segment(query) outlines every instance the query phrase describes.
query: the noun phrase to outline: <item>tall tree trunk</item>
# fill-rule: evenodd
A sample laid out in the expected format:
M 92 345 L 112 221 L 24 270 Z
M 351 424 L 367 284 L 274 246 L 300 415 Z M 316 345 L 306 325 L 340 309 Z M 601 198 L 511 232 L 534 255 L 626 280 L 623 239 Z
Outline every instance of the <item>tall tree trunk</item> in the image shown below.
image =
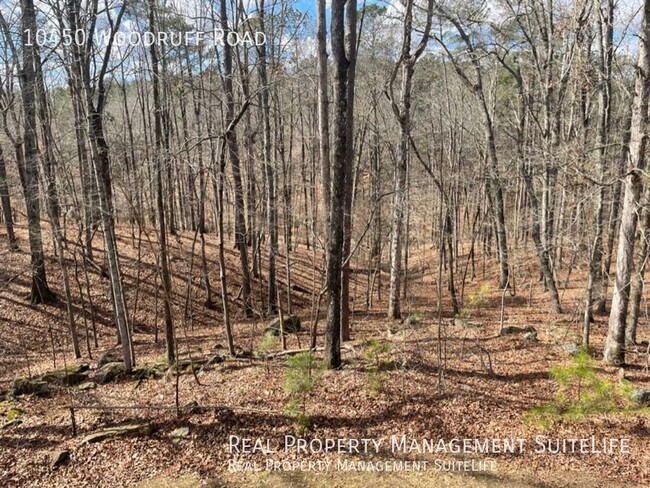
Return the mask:
M 110 168 L 110 153 L 104 130 L 104 116 L 107 93 L 105 83 L 105 78 L 111 54 L 115 33 L 119 27 L 126 8 L 126 3 L 121 7 L 117 18 L 113 20 L 111 33 L 107 47 L 104 53 L 101 68 L 96 80 L 96 85 L 93 85 L 89 75 L 91 61 L 89 56 L 84 59 L 84 88 L 86 100 L 92 164 L 99 205 L 99 212 L 103 230 L 106 255 L 114 309 L 114 314 L 122 349 L 122 353 L 126 370 L 131 371 L 135 364 L 135 359 L 129 324 L 126 304 L 123 290 L 115 227 Z
M 599 18 L 599 31 L 597 35 L 599 48 L 598 85 L 598 97 L 599 101 L 598 114 L 598 153 L 600 184 L 598 191 L 596 207 L 595 232 L 590 261 L 585 301 L 585 309 L 583 317 L 583 333 L 582 344 L 587 347 L 589 343 L 590 324 L 592 320 L 592 307 L 594 294 L 600 295 L 599 289 L 602 288 L 602 260 L 603 256 L 602 245 L 603 224 L 606 189 L 604 180 L 606 176 L 608 163 L 607 158 L 607 148 L 611 107 L 611 67 L 613 56 L 613 26 L 614 0 L 607 0 L 605 12 L 598 8 Z
M 12 214 L 10 197 L 7 184 L 7 177 L 5 161 L 3 153 L 2 147 L 0 144 L 0 202 L 2 206 L 3 215 L 7 236 L 7 243 L 9 251 L 14 251 L 18 250 L 18 245 L 14 230 L 13 218 Z
M 619 156 L 619 164 L 615 165 L 615 174 L 616 180 L 613 186 L 610 213 L 608 221 L 608 233 L 607 244 L 603 261 L 603 278 L 597 308 L 598 312 L 602 313 L 606 311 L 607 293 L 612 259 L 614 252 L 615 239 L 619 228 L 620 218 L 619 218 L 621 203 L 622 183 L 627 166 L 631 132 L 631 118 L 632 114 L 630 109 L 625 119 Z
M 343 264 L 342 268 L 341 301 L 341 341 L 350 341 L 350 257 L 352 230 L 353 168 L 355 158 L 354 151 L 354 112 L 355 80 L 357 45 L 357 5 L 356 0 L 347 2 L 346 17 L 345 49 L 348 62 L 346 133 L 346 151 L 344 201 L 344 237 L 342 253 Z
M 560 302 L 559 295 L 553 273 L 552 265 L 548 247 L 544 244 L 541 231 L 542 225 L 542 213 L 539 202 L 534 190 L 532 179 L 532 175 L 529 169 L 525 167 L 525 163 L 522 163 L 520 168 L 522 176 L 525 182 L 530 202 L 532 217 L 531 234 L 535 247 L 544 281 L 547 285 L 554 311 L 557 313 L 562 313 Z
M 636 345 L 637 328 L 641 309 L 641 304 L 644 287 L 644 276 L 647 265 L 647 261 L 650 254 L 650 209 L 647 207 L 650 196 L 650 187 L 646 187 L 644 198 L 644 206 L 641 213 L 642 219 L 640 223 L 639 235 L 640 245 L 639 251 L 637 255 L 637 260 L 636 271 L 632 278 L 631 294 L 628 318 L 628 323 L 626 324 L 625 341 L 627 345 Z
M 372 154 L 371 159 L 371 207 L 375 213 L 372 216 L 372 240 L 370 256 L 370 261 L 373 271 L 373 275 L 369 292 L 367 305 L 371 308 L 375 281 L 377 281 L 377 287 L 378 299 L 381 299 L 381 265 L 382 243 L 382 209 L 380 193 L 381 189 L 381 177 L 380 148 L 376 96 L 373 92 L 373 120 L 375 127 L 373 138 Z
M 481 63 L 482 54 L 477 52 L 474 43 L 466 30 L 456 16 L 447 12 L 444 7 L 436 4 L 437 11 L 452 23 L 463 41 L 470 58 L 475 76 L 473 80 L 469 78 L 462 66 L 451 52 L 446 44 L 441 39 L 437 39 L 450 57 L 459 76 L 466 86 L 476 95 L 480 108 L 485 139 L 488 166 L 487 173 L 487 189 L 492 202 L 492 209 L 496 230 L 497 249 L 500 267 L 500 288 L 506 288 L 510 282 L 509 275 L 510 271 L 509 266 L 506 230 L 505 204 L 499 169 L 499 165 L 494 134 L 494 123 L 488 105 L 483 84 L 483 69 Z
M 38 116 L 40 123 L 42 144 L 43 148 L 41 161 L 42 160 L 43 173 L 45 180 L 45 194 L 48 201 L 49 215 L 52 220 L 52 227 L 56 233 L 60 228 L 60 206 L 56 183 L 56 165 L 54 153 L 54 138 L 51 127 L 49 102 L 47 97 L 40 56 L 40 51 L 37 45 L 33 46 L 36 62 L 34 67 L 36 80 L 36 94 L 38 101 Z
M 240 165 L 239 151 L 235 124 L 235 105 L 233 89 L 233 56 L 231 43 L 225 42 L 223 46 L 223 77 L 226 106 L 225 124 L 227 129 L 225 136 L 227 142 L 229 159 L 233 175 L 235 208 L 235 245 L 239 251 L 240 263 L 242 275 L 242 295 L 246 317 L 252 317 L 250 274 L 246 242 L 246 227 L 244 199 Z M 227 34 L 231 32 L 228 22 L 226 0 L 221 0 L 220 4 L 221 26 L 223 32 Z
M 268 258 L 268 313 L 273 315 L 277 310 L 276 257 L 278 253 L 278 231 L 276 195 L 276 173 L 272 159 L 270 112 L 269 93 L 270 87 L 267 72 L 268 63 L 266 45 L 262 44 L 259 49 L 260 61 L 260 82 L 262 86 L 261 96 L 263 125 L 263 157 L 267 190 L 267 226 L 269 235 Z M 260 0 L 259 5 L 261 31 L 265 32 L 264 0 Z
M 413 0 L 407 0 L 403 24 L 401 55 L 395 66 L 387 87 L 387 94 L 391 102 L 391 107 L 400 127 L 398 153 L 395 172 L 395 191 L 393 203 L 391 243 L 390 289 L 389 294 L 388 317 L 394 319 L 399 319 L 401 315 L 400 303 L 402 272 L 402 250 L 404 243 L 404 220 L 407 204 L 407 180 L 410 140 L 412 81 L 415 64 L 425 48 L 429 38 L 433 5 L 431 0 L 428 5 L 426 26 L 421 39 L 416 49 L 412 51 L 411 43 L 413 31 L 413 12 L 414 4 Z M 394 100 L 393 91 L 393 85 L 400 69 L 401 77 L 400 97 L 399 102 Z
M 331 7 L 331 42 L 334 65 L 334 151 L 332 163 L 332 183 L 330 209 L 329 240 L 327 244 L 327 277 L 328 307 L 324 359 L 326 367 L 330 369 L 337 369 L 341 367 L 341 272 L 342 264 L 345 197 L 345 166 L 347 159 L 348 130 L 347 126 L 348 108 L 348 73 L 349 61 L 346 56 L 345 45 L 345 0 L 333 0 Z M 353 3 L 357 0 L 346 0 Z
M 163 290 L 163 303 L 165 327 L 166 349 L 167 362 L 172 363 L 175 359 L 175 339 L 174 326 L 171 307 L 171 280 L 169 268 L 167 244 L 167 234 L 163 187 L 163 172 L 165 168 L 164 162 L 168 164 L 163 137 L 163 109 L 161 101 L 159 63 L 159 57 L 156 43 L 151 43 L 150 50 L 152 69 L 153 101 L 154 105 L 154 136 L 156 149 L 154 154 L 156 178 L 156 205 L 158 217 L 159 245 L 160 261 Z M 149 10 L 149 27 L 154 34 L 157 30 L 156 13 L 156 0 L 149 0 L 148 4 Z
M 33 304 L 56 302 L 56 296 L 50 289 L 48 285 L 44 257 L 40 219 L 41 215 L 39 196 L 39 152 L 37 142 L 36 96 L 37 82 L 35 67 L 40 62 L 35 44 L 29 45 L 28 31 L 36 32 L 36 15 L 33 0 L 21 0 L 22 18 L 23 61 L 20 76 L 23 103 L 24 119 L 23 149 L 24 153 L 24 190 L 27 214 L 31 261 L 32 283 L 30 299 Z
M 330 155 L 329 114 L 329 96 L 328 92 L 329 88 L 328 78 L 326 28 L 326 0 L 317 0 L 318 4 L 318 25 L 317 29 L 318 53 L 318 112 L 319 134 L 319 152 L 321 161 L 322 191 L 322 195 L 324 210 L 324 236 L 328 236 L 328 224 L 330 215 L 329 208 L 331 196 Z
M 645 0 L 644 4 L 642 25 L 639 37 L 638 59 L 636 72 L 635 91 L 631 128 L 630 151 L 628 171 L 625 181 L 625 190 L 618 241 L 616 279 L 613 293 L 608 332 L 604 352 L 604 360 L 610 364 L 619 365 L 625 363 L 625 331 L 634 254 L 634 249 L 640 196 L 642 187 L 641 176 L 645 168 L 645 152 L 647 139 L 648 101 L 650 94 L 650 0 Z

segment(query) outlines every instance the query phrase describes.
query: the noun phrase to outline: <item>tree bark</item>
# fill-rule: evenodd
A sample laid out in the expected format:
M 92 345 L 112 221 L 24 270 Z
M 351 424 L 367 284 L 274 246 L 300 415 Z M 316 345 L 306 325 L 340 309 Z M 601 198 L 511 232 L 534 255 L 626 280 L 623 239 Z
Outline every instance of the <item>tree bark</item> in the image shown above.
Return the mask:
M 36 15 L 33 0 L 21 0 L 22 18 L 23 61 L 20 77 L 22 91 L 24 118 L 23 149 L 24 153 L 24 178 L 23 187 L 25 198 L 27 214 L 31 260 L 32 282 L 30 301 L 34 304 L 56 302 L 56 296 L 48 287 L 44 256 L 41 227 L 41 213 L 39 197 L 39 153 L 37 140 L 36 99 L 37 81 L 35 67 L 40 62 L 35 44 L 28 45 L 28 31 L 36 32 Z
M 324 222 L 323 227 L 325 236 L 328 236 L 329 208 L 331 196 L 330 155 L 329 112 L 329 89 L 328 78 L 326 30 L 326 0 L 317 0 L 318 6 L 317 34 L 318 48 L 318 112 L 319 134 L 319 151 L 321 162 L 322 192 L 322 196 L 324 208 Z
M 421 39 L 417 47 L 413 51 L 411 45 L 413 30 L 413 12 L 414 4 L 413 0 L 408 0 L 405 7 L 402 38 L 401 55 L 395 66 L 387 87 L 387 95 L 391 102 L 391 107 L 400 127 L 398 154 L 395 171 L 395 190 L 393 202 L 392 230 L 391 235 L 391 258 L 389 292 L 388 317 L 392 319 L 399 319 L 401 315 L 400 297 L 401 293 L 402 267 L 402 250 L 404 243 L 404 218 L 407 207 L 407 181 L 410 139 L 412 82 L 415 64 L 423 52 L 429 37 L 433 7 L 431 0 L 428 5 L 426 25 Z M 401 68 L 401 82 L 399 102 L 394 101 L 393 92 L 393 84 Z
M 347 86 L 349 61 L 346 56 L 344 39 L 345 35 L 345 0 L 333 0 L 331 7 L 331 37 L 332 55 L 334 62 L 334 151 L 332 163 L 332 189 L 330 207 L 329 241 L 327 245 L 327 276 L 328 306 L 324 360 L 327 369 L 339 369 L 341 365 L 341 281 L 345 196 L 345 166 L 347 159 L 347 144 L 348 90 Z M 346 0 L 352 2 L 357 0 Z
M 240 264 L 242 275 L 242 295 L 246 317 L 252 317 L 250 274 L 246 242 L 246 223 L 243 188 L 241 175 L 239 151 L 235 123 L 235 105 L 233 89 L 233 61 L 232 46 L 226 41 L 223 46 L 223 78 L 226 106 L 225 124 L 227 128 L 225 136 L 227 144 L 229 159 L 233 175 L 235 208 L 235 245 L 239 252 Z M 228 22 L 226 0 L 221 0 L 220 5 L 221 27 L 223 32 L 227 34 L 231 32 Z
M 641 304 L 644 287 L 644 276 L 647 265 L 647 261 L 650 254 L 650 208 L 648 208 L 648 200 L 650 197 L 650 186 L 647 186 L 645 190 L 644 205 L 641 214 L 642 218 L 639 231 L 640 248 L 637 257 L 637 262 L 636 271 L 632 278 L 631 297 L 628 318 L 628 323 L 626 324 L 625 339 L 626 345 L 635 345 L 636 343 L 638 321 L 641 311 Z
M 596 207 L 595 232 L 590 262 L 585 301 L 585 309 L 583 317 L 583 345 L 588 347 L 590 324 L 593 320 L 592 313 L 593 298 L 594 294 L 600 295 L 599 290 L 602 286 L 602 260 L 603 256 L 602 245 L 603 224 L 606 189 L 604 180 L 606 176 L 608 163 L 607 158 L 607 147 L 609 131 L 609 123 L 611 111 L 611 67 L 613 56 L 613 26 L 614 4 L 613 0 L 607 0 L 607 8 L 604 12 L 598 9 L 599 17 L 599 31 L 597 35 L 599 47 L 598 86 L 598 97 L 599 101 L 598 114 L 598 156 L 600 179 Z
M 122 283 L 115 226 L 110 169 L 110 153 L 108 144 L 105 137 L 104 122 L 104 116 L 107 93 L 105 82 L 105 78 L 111 54 L 115 33 L 119 27 L 126 8 L 126 2 L 121 8 L 116 19 L 112 22 L 112 28 L 107 47 L 104 53 L 101 67 L 95 83 L 90 78 L 90 56 L 86 56 L 83 60 L 84 86 L 86 101 L 93 173 L 96 186 L 99 206 L 99 212 L 103 230 L 106 256 L 108 264 L 109 277 L 114 307 L 114 314 L 122 349 L 122 353 L 126 370 L 131 371 L 135 364 L 135 359 Z M 89 38 L 93 35 L 91 31 Z M 96 10 L 93 15 L 97 15 Z
M 160 89 L 159 56 L 156 44 L 152 43 L 150 47 L 150 52 L 152 67 L 152 76 L 154 112 L 154 126 L 155 150 L 154 154 L 156 178 L 156 205 L 158 217 L 159 245 L 159 255 L 161 270 L 163 290 L 163 304 L 165 327 L 166 349 L 166 355 L 168 363 L 173 363 L 175 359 L 175 336 L 171 305 L 171 280 L 169 268 L 167 244 L 167 232 L 162 177 L 165 166 L 164 162 L 169 163 L 164 152 L 164 145 L 162 129 L 163 119 Z M 157 30 L 156 11 L 156 0 L 149 0 L 148 4 L 149 10 L 149 27 L 154 34 Z
M 15 235 L 14 228 L 10 197 L 7 184 L 7 177 L 5 161 L 3 153 L 2 146 L 0 146 L 0 201 L 2 208 L 4 221 L 7 234 L 7 243 L 9 251 L 13 252 L 19 249 L 17 240 Z
M 276 195 L 276 173 L 272 159 L 270 113 L 269 94 L 270 87 L 268 79 L 267 68 L 268 63 L 266 46 L 264 43 L 260 48 L 260 82 L 262 86 L 261 96 L 263 125 L 263 157 L 267 190 L 267 224 L 269 236 L 268 257 L 268 313 L 272 314 L 277 312 L 276 256 L 278 255 L 278 231 Z M 264 0 L 260 0 L 260 29 L 265 32 Z
M 639 37 L 638 60 L 636 70 L 635 93 L 633 105 L 628 172 L 625 178 L 625 193 L 621 215 L 616 263 L 617 262 L 615 286 L 613 293 L 608 332 L 604 352 L 604 360 L 611 365 L 620 365 L 625 363 L 625 335 L 634 253 L 634 248 L 640 196 L 642 188 L 641 178 L 645 167 L 645 152 L 647 140 L 648 100 L 650 93 L 650 0 L 645 0 L 644 4 L 642 25 Z
M 342 253 L 343 264 L 342 268 L 341 301 L 341 341 L 350 341 L 350 257 L 352 230 L 353 171 L 352 173 L 355 158 L 354 123 L 355 74 L 356 68 L 357 44 L 357 1 L 349 0 L 347 4 L 346 17 L 345 50 L 348 63 L 346 131 L 346 151 L 344 195 L 344 237 Z

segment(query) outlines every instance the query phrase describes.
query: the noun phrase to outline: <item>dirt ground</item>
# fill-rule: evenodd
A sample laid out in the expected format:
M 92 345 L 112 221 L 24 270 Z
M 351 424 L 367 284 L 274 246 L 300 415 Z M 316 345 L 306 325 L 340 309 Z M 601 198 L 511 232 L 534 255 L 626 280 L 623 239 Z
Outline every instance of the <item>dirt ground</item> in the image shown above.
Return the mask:
M 496 462 L 496 471 L 450 473 L 437 471 L 384 473 L 354 472 L 229 471 L 229 435 L 277 440 L 296 433 L 293 420 L 284 413 L 289 398 L 284 388 L 285 358 L 240 357 L 207 366 L 196 375 L 168 373 L 157 379 L 123 378 L 87 391 L 59 386 L 49 398 L 24 397 L 4 403 L 3 409 L 20 407 L 22 423 L 0 430 L 0 487 L 102 487 L 285 486 L 330 487 L 383 486 L 465 487 L 516 486 L 545 487 L 649 486 L 650 482 L 650 419 L 644 414 L 630 412 L 591 416 L 579 421 L 561 421 L 546 429 L 524 419 L 531 408 L 551 401 L 558 387 L 549 377 L 550 368 L 570 361 L 561 344 L 578 340 L 580 302 L 584 288 L 584 265 L 577 263 L 569 276 L 566 264 L 559 274 L 564 315 L 554 315 L 539 282 L 531 243 L 521 244 L 513 259 L 515 290 L 504 295 L 497 289 L 494 261 L 478 259 L 474 278 L 468 266 L 464 296 L 479 304 L 464 309 L 465 322 L 454 322 L 444 283 L 442 305 L 443 328 L 439 328 L 437 301 L 438 254 L 428 247 L 413 251 L 404 311 L 418 320 L 395 324 L 385 319 L 387 278 L 384 273 L 381 300 L 375 286 L 372 306 L 366 307 L 368 276 L 360 270 L 352 275 L 352 340 L 343 351 L 344 369 L 326 373 L 306 403 L 311 425 L 307 438 L 388 438 L 393 435 L 419 439 L 484 438 L 603 438 L 630 438 L 630 454 L 537 454 L 532 448 L 516 454 L 492 454 L 482 458 Z M 99 348 L 94 347 L 89 307 L 76 298 L 74 312 L 82 337 L 83 359 L 73 360 L 68 339 L 65 304 L 32 307 L 25 298 L 29 290 L 28 254 L 0 254 L 0 329 L 3 339 L 0 361 L 0 390 L 10 388 L 13 379 L 84 362 L 94 367 L 101 352 L 116 350 L 108 282 L 99 269 L 89 268 L 88 283 L 71 247 L 65 257 L 72 278 L 75 298 L 81 295 L 74 276 L 93 299 Z M 190 270 L 193 234 L 185 234 L 172 241 L 176 324 L 180 356 L 226 355 L 222 311 L 204 307 L 198 253 Z M 164 354 L 161 306 L 155 283 L 155 236 L 132 236 L 128 228 L 119 229 L 126 296 L 132 315 L 138 365 L 155 364 Z M 288 349 L 306 347 L 315 291 L 321 288 L 322 257 L 302 245 L 290 256 L 291 281 L 302 290 L 292 293 L 292 311 L 303 319 L 303 332 L 288 338 Z M 243 357 L 260 348 L 266 318 L 245 319 L 241 313 L 235 251 L 227 248 L 235 341 Z M 147 436 L 81 444 L 84 435 L 106 426 L 150 422 L 154 432 Z M 370 338 L 388 345 L 378 393 L 371 389 L 366 354 Z M 629 354 L 624 376 L 636 385 L 650 387 L 646 351 L 641 348 Z M 179 406 L 192 401 L 207 407 L 197 411 L 118 408 L 84 409 L 79 407 L 175 406 L 177 391 Z M 607 317 L 596 316 L 592 336 L 595 358 L 601 358 Z M 535 327 L 538 340 L 526 340 L 521 333 L 499 336 L 502 302 L 504 326 Z M 216 240 L 209 239 L 206 247 L 215 295 L 219 297 Z M 48 466 L 49 452 L 62 449 L 70 451 L 70 461 L 53 469 Z M 49 262 L 50 284 L 63 297 L 62 276 L 54 260 Z M 264 310 L 264 278 L 254 281 L 255 309 Z M 619 370 L 598 365 L 601 377 L 617 381 Z M 170 437 L 172 430 L 189 426 L 189 435 L 175 443 Z M 265 455 L 258 453 L 236 457 L 239 461 L 264 463 Z M 74 405 L 77 436 L 73 436 L 68 405 Z M 458 287 L 465 271 L 466 256 L 459 256 Z M 286 290 L 284 255 L 279 264 L 281 285 Z M 641 321 L 638 339 L 648 339 L 647 322 Z M 300 456 L 301 461 L 333 459 L 316 454 Z M 297 460 L 294 454 L 277 453 L 278 460 Z M 432 455 L 408 455 L 405 459 L 423 461 Z M 20 232 L 22 249 L 27 249 L 26 234 Z M 322 333 L 325 316 L 321 312 L 318 332 Z M 187 301 L 187 284 L 190 274 L 193 282 Z M 391 459 L 391 453 L 383 451 L 376 455 Z

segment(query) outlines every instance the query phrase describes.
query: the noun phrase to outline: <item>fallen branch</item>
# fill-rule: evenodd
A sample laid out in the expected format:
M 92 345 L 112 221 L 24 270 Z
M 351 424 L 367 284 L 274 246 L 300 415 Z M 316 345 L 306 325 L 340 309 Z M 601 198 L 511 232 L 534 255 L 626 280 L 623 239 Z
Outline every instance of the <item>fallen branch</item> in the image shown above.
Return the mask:
M 319 347 L 311 349 L 309 348 L 288 350 L 266 355 L 266 359 L 272 359 L 280 357 L 294 355 L 306 352 L 317 352 L 324 351 L 325 347 Z M 346 351 L 356 352 L 354 348 L 350 345 L 344 345 L 340 346 L 342 350 L 348 350 Z

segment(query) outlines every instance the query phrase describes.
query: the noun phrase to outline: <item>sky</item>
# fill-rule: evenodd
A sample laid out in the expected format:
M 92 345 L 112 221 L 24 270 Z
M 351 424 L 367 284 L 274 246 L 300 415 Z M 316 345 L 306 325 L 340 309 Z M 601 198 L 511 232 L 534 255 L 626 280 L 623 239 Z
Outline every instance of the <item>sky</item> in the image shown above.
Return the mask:
M 619 52 L 630 54 L 636 53 L 638 39 L 636 34 L 640 26 L 640 0 L 618 0 L 615 30 L 617 39 L 621 41 Z M 160 0 L 172 5 L 179 14 L 185 17 L 187 22 L 194 25 L 197 30 L 211 30 L 212 26 L 202 28 L 200 18 L 210 15 L 205 9 L 212 4 L 216 10 L 219 5 L 218 0 Z M 314 41 L 316 18 L 316 0 L 294 0 L 290 5 L 299 12 L 305 13 L 303 28 L 300 33 L 300 40 L 304 45 L 304 53 L 312 53 L 314 49 Z M 17 7 L 19 0 L 0 0 L 0 10 L 17 34 L 19 29 L 19 21 L 20 13 Z M 388 7 L 389 14 L 396 16 L 401 8 L 400 0 L 365 0 L 367 2 L 383 5 Z M 393 22 L 389 21 L 384 23 L 385 33 L 385 38 L 395 37 L 395 46 L 400 45 L 399 29 L 391 29 L 387 26 Z M 63 4 L 63 0 L 34 0 L 38 10 L 47 14 L 51 12 L 48 3 L 59 2 Z M 134 22 L 125 19 L 122 31 L 141 31 L 147 28 L 142 21 L 139 26 Z M 279 12 L 281 0 L 266 0 L 265 10 L 269 13 L 272 11 Z M 255 12 L 258 0 L 242 0 L 250 13 Z M 574 4 L 574 0 L 556 0 L 556 5 L 564 9 L 568 9 Z M 0 36 L 0 57 L 6 56 L 6 48 L 4 41 Z M 492 18 L 498 19 L 498 9 L 492 8 Z M 123 0 L 107 0 L 118 7 Z M 284 32 L 288 39 L 279 39 L 283 43 L 288 40 L 290 33 Z M 358 0 L 359 9 L 363 5 L 364 0 Z M 327 4 L 328 20 L 329 22 L 329 0 Z M 488 6 L 495 0 L 488 0 Z M 461 0 L 441 0 L 449 2 Z

